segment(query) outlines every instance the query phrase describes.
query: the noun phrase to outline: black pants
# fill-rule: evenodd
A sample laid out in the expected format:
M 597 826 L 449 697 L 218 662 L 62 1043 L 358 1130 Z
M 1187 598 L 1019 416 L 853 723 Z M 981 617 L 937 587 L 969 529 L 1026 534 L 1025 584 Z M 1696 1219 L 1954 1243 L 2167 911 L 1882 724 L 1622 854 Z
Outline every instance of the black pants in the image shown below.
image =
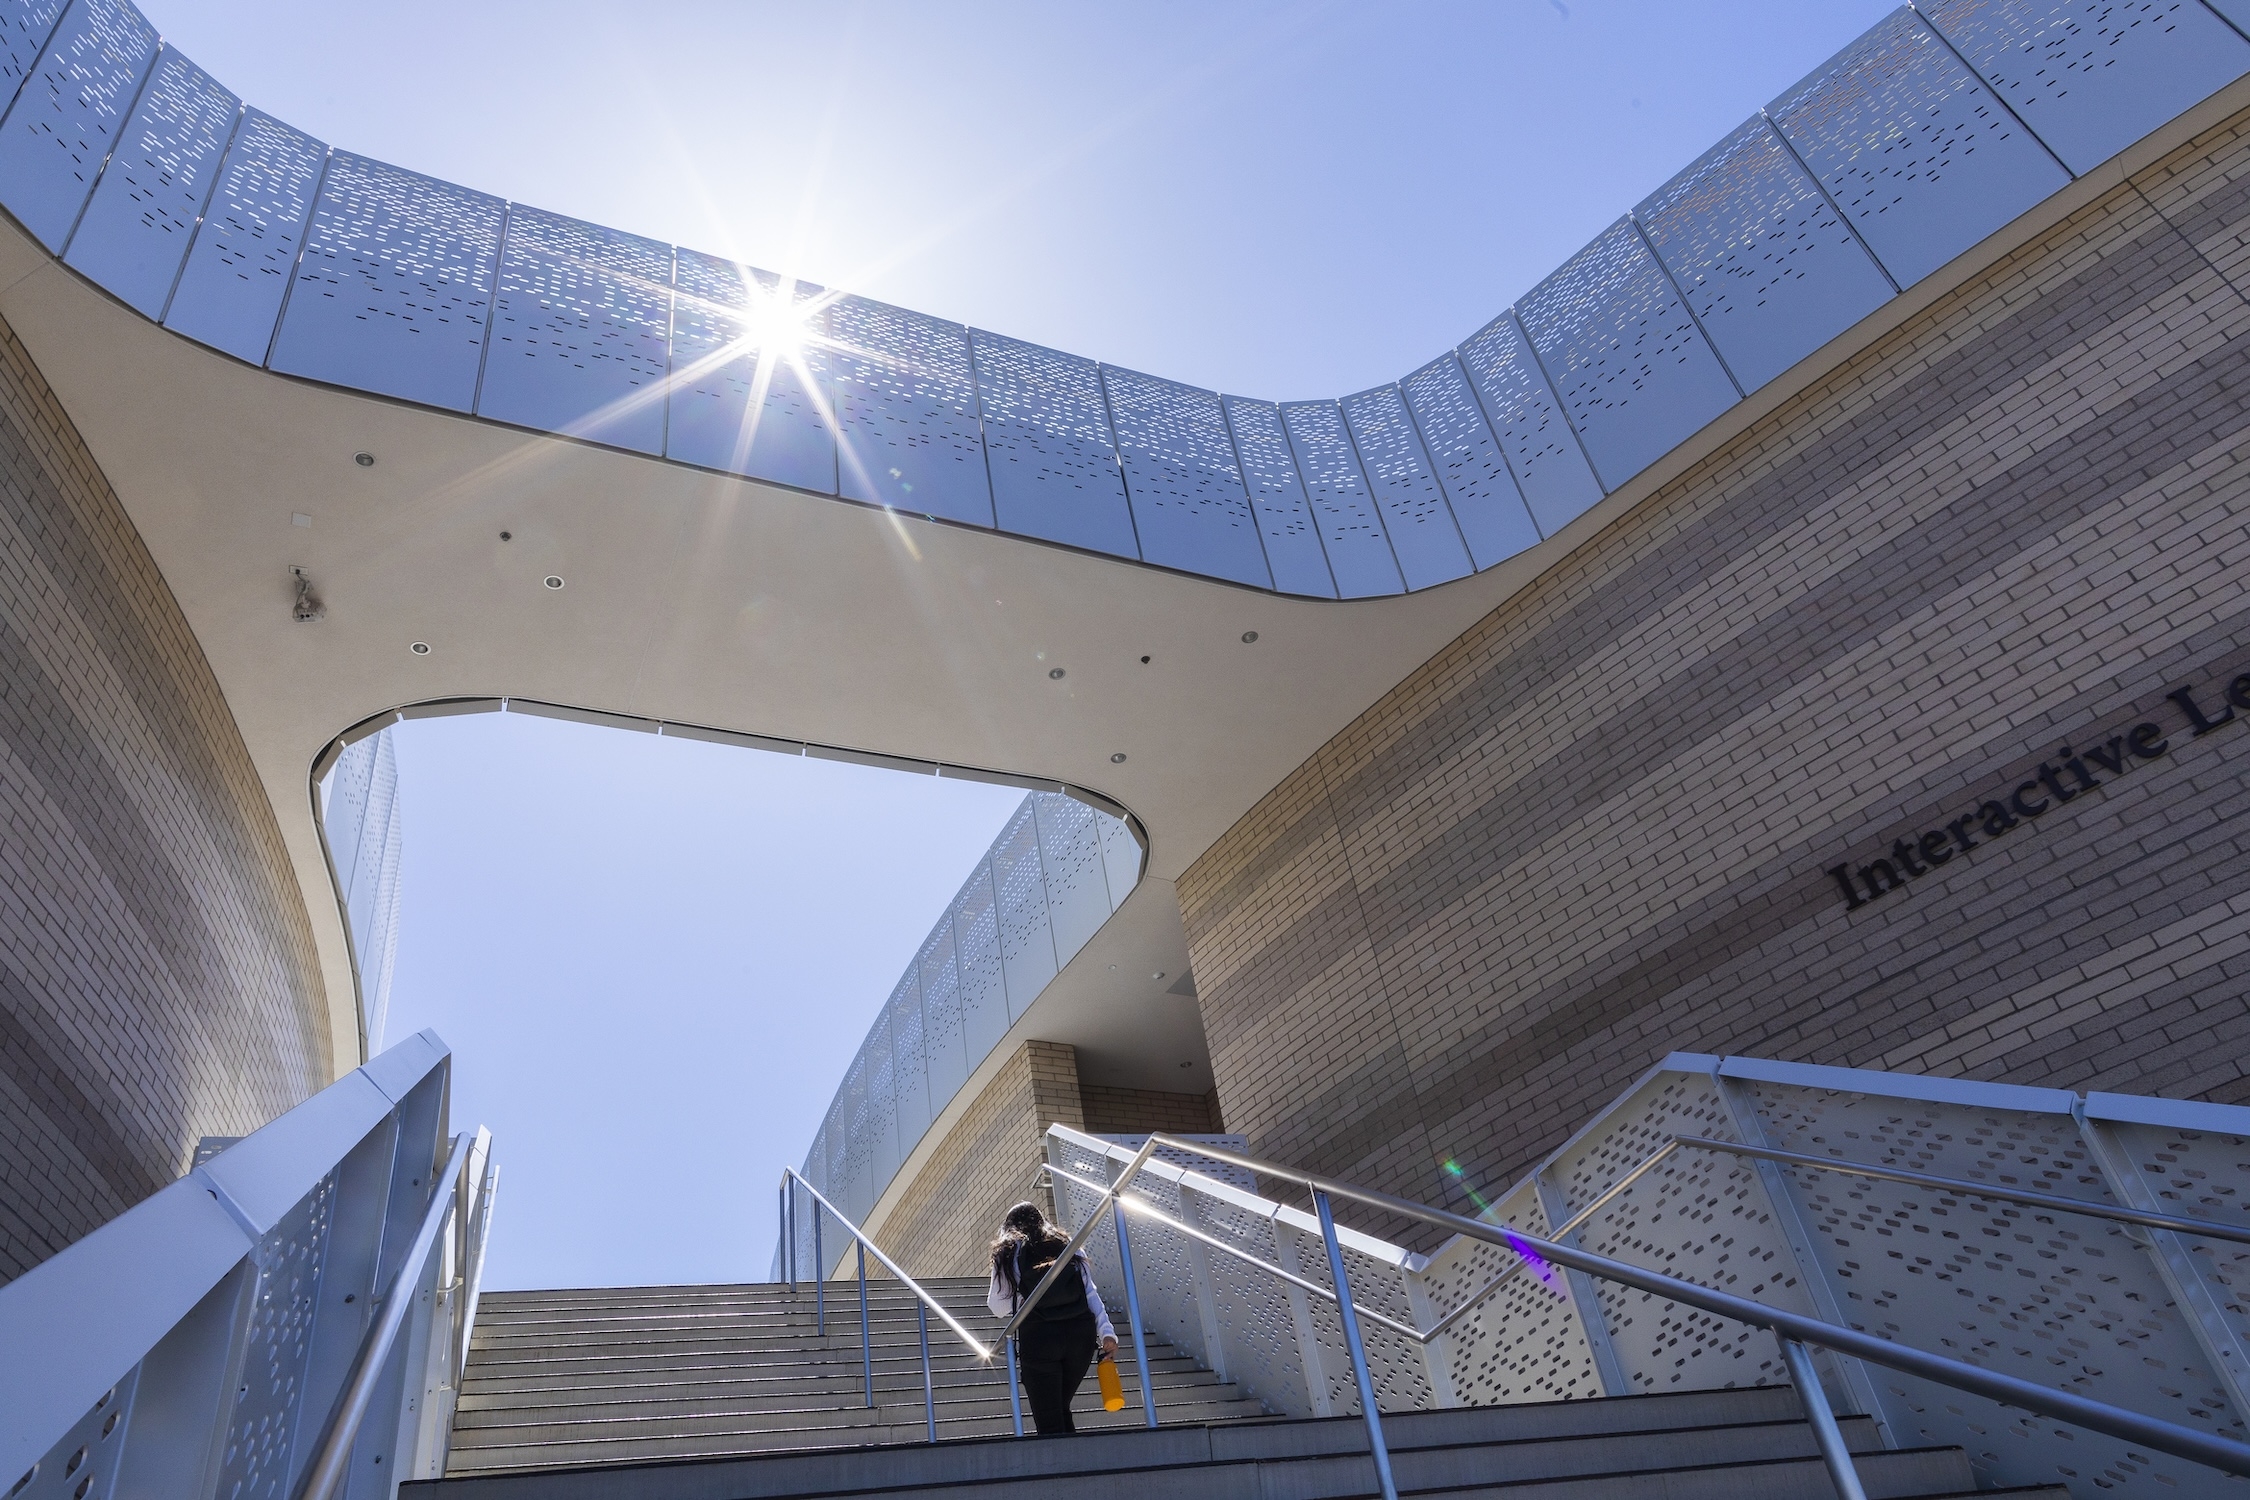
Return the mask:
M 1016 1344 L 1021 1378 L 1038 1435 L 1068 1434 L 1075 1431 L 1070 1405 L 1089 1368 L 1097 1346 L 1096 1326 L 1090 1311 L 1074 1318 L 1053 1323 L 1031 1322 L 1024 1326 Z

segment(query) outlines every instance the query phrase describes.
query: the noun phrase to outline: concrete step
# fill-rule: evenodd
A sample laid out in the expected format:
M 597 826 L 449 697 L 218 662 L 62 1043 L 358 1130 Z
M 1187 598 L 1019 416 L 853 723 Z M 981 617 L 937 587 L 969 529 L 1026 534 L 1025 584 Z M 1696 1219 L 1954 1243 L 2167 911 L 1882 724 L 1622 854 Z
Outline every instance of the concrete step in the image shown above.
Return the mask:
M 574 1378 L 550 1381 L 532 1379 L 474 1380 L 465 1386 L 457 1407 L 462 1413 L 548 1407 L 569 1402 L 584 1403 L 690 1401 L 731 1394 L 829 1396 L 842 1403 L 862 1400 L 866 1378 L 856 1364 L 845 1373 L 810 1375 L 784 1368 L 772 1373 L 680 1372 L 664 1371 L 605 1379 Z M 942 1400 L 950 1393 L 1005 1389 L 1005 1370 L 934 1372 L 931 1383 Z M 874 1385 L 879 1398 L 907 1393 L 921 1400 L 922 1383 L 918 1369 L 878 1369 Z M 1208 1371 L 1190 1367 L 1152 1370 L 1150 1384 L 1159 1392 L 1209 1384 L 1214 1379 Z M 1120 1375 L 1128 1394 L 1138 1389 L 1138 1374 L 1128 1360 Z
M 403 1500 L 677 1500 L 724 1495 L 730 1500 L 884 1493 L 896 1500 L 922 1495 L 959 1500 L 1024 1500 L 1067 1491 L 1076 1500 L 1190 1500 L 1252 1494 L 1267 1500 L 1342 1500 L 1374 1490 L 1363 1426 L 1353 1417 L 1310 1421 L 1250 1420 L 1205 1425 L 1093 1430 L 1073 1441 L 951 1441 L 902 1447 L 837 1447 L 923 1435 L 894 1423 L 791 1433 L 787 1447 L 831 1441 L 826 1451 L 768 1452 L 761 1456 L 674 1462 L 535 1474 L 462 1476 L 404 1487 Z M 1791 1391 L 1783 1387 L 1389 1415 L 1384 1422 L 1402 1492 L 1433 1496 L 1503 1496 L 1510 1500 L 1825 1500 L 1832 1493 Z M 1870 1494 L 1887 1500 L 1967 1495 L 1976 1485 L 1959 1450 L 1865 1453 L 1860 1466 Z M 588 1463 L 559 1444 L 483 1455 L 493 1462 Z M 1845 1425 L 1856 1448 L 1873 1449 L 1872 1425 L 1853 1417 Z M 2023 1500 L 2062 1500 L 2060 1490 L 2027 1490 Z M 967 1435 L 977 1424 L 947 1422 L 942 1436 Z

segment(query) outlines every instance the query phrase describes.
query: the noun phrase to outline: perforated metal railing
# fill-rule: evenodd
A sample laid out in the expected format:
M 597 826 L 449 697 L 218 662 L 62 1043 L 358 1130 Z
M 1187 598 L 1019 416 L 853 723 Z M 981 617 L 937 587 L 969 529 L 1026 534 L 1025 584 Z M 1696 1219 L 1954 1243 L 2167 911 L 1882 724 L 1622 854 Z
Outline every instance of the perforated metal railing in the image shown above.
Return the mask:
M 1782 1348 L 1764 1327 L 1654 1291 L 1597 1278 L 1527 1248 L 1530 1238 L 1633 1266 L 1904 1351 L 1917 1351 L 2237 1444 L 2249 1441 L 2250 1109 L 1676 1053 L 1520 1182 L 1480 1198 L 1459 1178 L 1483 1225 L 1529 1237 L 1511 1244 L 1460 1234 L 1426 1257 L 1348 1228 L 1337 1231 L 1378 1407 L 1392 1411 L 1793 1382 Z M 1315 1215 L 1162 1159 L 1133 1178 L 1131 1227 L 1141 1318 L 1150 1329 L 1287 1416 L 1360 1411 L 1347 1340 Z M 2227 1480 L 2166 1450 L 1831 1348 L 1815 1357 L 1821 1383 L 1839 1408 L 1871 1416 L 1887 1446 L 1962 1446 L 1985 1484 L 2065 1483 L 2078 1496 L 2211 1494 Z M 1059 1214 L 1088 1232 L 1097 1278 L 1111 1285 L 1123 1276 L 1105 1193 L 1135 1156 L 1130 1147 L 1054 1126 L 1046 1143 Z M 1311 1284 L 1288 1285 L 1244 1256 Z M 2071 1202 L 2140 1222 L 2069 1211 Z
M 497 1173 L 486 1132 L 449 1135 L 450 1051 L 427 1031 L 395 1046 L 252 1135 L 200 1153 L 191 1173 L 0 1289 L 0 1492 L 13 1500 L 107 1500 L 146 1495 L 306 1500 L 391 1495 L 399 1480 L 441 1474 L 469 1341 Z
M 2245 0 L 1930 0 L 1896 11 L 1719 142 L 1477 335 L 1392 386 L 1284 408 L 1179 385 L 530 208 L 328 147 L 241 103 L 161 39 L 127 0 L 0 0 L 0 203 L 46 250 L 147 317 L 234 357 L 304 377 L 810 491 L 1293 594 L 1350 599 L 1430 587 L 1498 563 L 1559 529 L 1717 415 L 2070 181 L 2250 72 Z

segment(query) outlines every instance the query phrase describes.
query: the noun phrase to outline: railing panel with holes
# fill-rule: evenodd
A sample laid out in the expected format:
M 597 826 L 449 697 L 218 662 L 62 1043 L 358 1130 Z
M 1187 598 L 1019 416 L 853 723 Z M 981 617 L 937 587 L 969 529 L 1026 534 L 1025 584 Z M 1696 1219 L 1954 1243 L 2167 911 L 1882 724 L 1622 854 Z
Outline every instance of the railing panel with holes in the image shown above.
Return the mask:
M 125 1495 L 385 1496 L 398 1480 L 441 1473 L 470 1332 L 496 1176 L 487 1134 L 449 1135 L 450 1051 L 427 1031 L 397 1045 L 258 1131 L 237 1141 L 207 1141 L 188 1175 L 0 1289 L 0 1483 L 11 1500 L 104 1500 Z
M 2086 1496 L 2196 1493 L 2213 1478 L 2183 1451 L 2250 1457 L 2250 1321 L 2240 1295 L 2250 1272 L 2250 1109 L 1675 1053 L 1515 1185 L 1493 1191 L 1455 1162 L 1443 1179 L 1479 1216 L 1426 1257 L 1346 1228 L 1338 1236 L 1376 1402 L 1383 1411 L 1792 1383 L 1812 1371 L 1839 1407 L 1871 1416 L 1890 1447 L 1962 1446 L 1987 1485 L 2061 1483 Z M 1114 1195 L 1129 1214 L 1144 1324 L 1287 1416 L 1358 1412 L 1354 1364 L 1316 1215 L 1252 1190 L 1243 1169 L 1282 1174 L 1225 1142 L 1159 1141 L 1163 1154 L 1123 1181 L 1143 1140 L 1102 1139 L 1056 1125 L 1046 1136 L 1047 1173 L 1062 1220 L 1093 1229 L 1085 1246 L 1105 1284 L 1122 1279 L 1116 1239 L 1104 1216 Z M 1446 1216 L 1337 1184 L 1334 1199 L 1440 1221 Z M 2046 1410 L 1994 1396 L 2009 1383 L 2058 1394 Z

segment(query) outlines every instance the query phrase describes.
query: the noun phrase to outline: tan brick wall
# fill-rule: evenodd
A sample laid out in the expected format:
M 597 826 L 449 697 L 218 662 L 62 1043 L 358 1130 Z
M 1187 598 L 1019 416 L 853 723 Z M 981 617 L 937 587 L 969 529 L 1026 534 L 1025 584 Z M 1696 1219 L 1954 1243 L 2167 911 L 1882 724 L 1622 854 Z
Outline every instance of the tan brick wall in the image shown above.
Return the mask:
M 1087 1131 L 1098 1134 L 1179 1133 L 1217 1133 L 1220 1129 L 1215 1095 L 1134 1089 L 1080 1083 Z
M 1074 1047 L 1036 1040 L 1022 1044 L 943 1137 L 874 1236 L 911 1276 L 974 1275 L 986 1268 L 988 1247 L 1008 1206 L 1031 1196 L 1030 1177 L 1045 1153 L 1042 1138 L 1050 1123 L 1085 1128 Z
M 2167 690 L 2249 667 L 2250 579 L 2250 144 L 2240 119 L 2122 186 L 1926 311 L 1616 521 L 1416 671 L 1271 792 L 1181 878 L 1179 889 L 1225 1118 L 1261 1152 L 1437 1201 L 1455 1160 L 1473 1187 L 1503 1185 L 1673 1047 L 2235 1101 L 2249 1100 L 2250 720 L 2192 738 Z M 1946 862 L 1885 899 L 1849 910 L 1825 869 L 1947 822 L 2097 728 L 2147 719 L 2171 729 L 2171 753 Z
M 308 922 L 273 816 L 217 684 L 175 601 L 115 496 L 13 332 L 0 324 L 0 987 L 0 1282 L 24 1271 L 184 1172 L 198 1135 L 247 1133 L 329 1081 L 328 1015 Z

